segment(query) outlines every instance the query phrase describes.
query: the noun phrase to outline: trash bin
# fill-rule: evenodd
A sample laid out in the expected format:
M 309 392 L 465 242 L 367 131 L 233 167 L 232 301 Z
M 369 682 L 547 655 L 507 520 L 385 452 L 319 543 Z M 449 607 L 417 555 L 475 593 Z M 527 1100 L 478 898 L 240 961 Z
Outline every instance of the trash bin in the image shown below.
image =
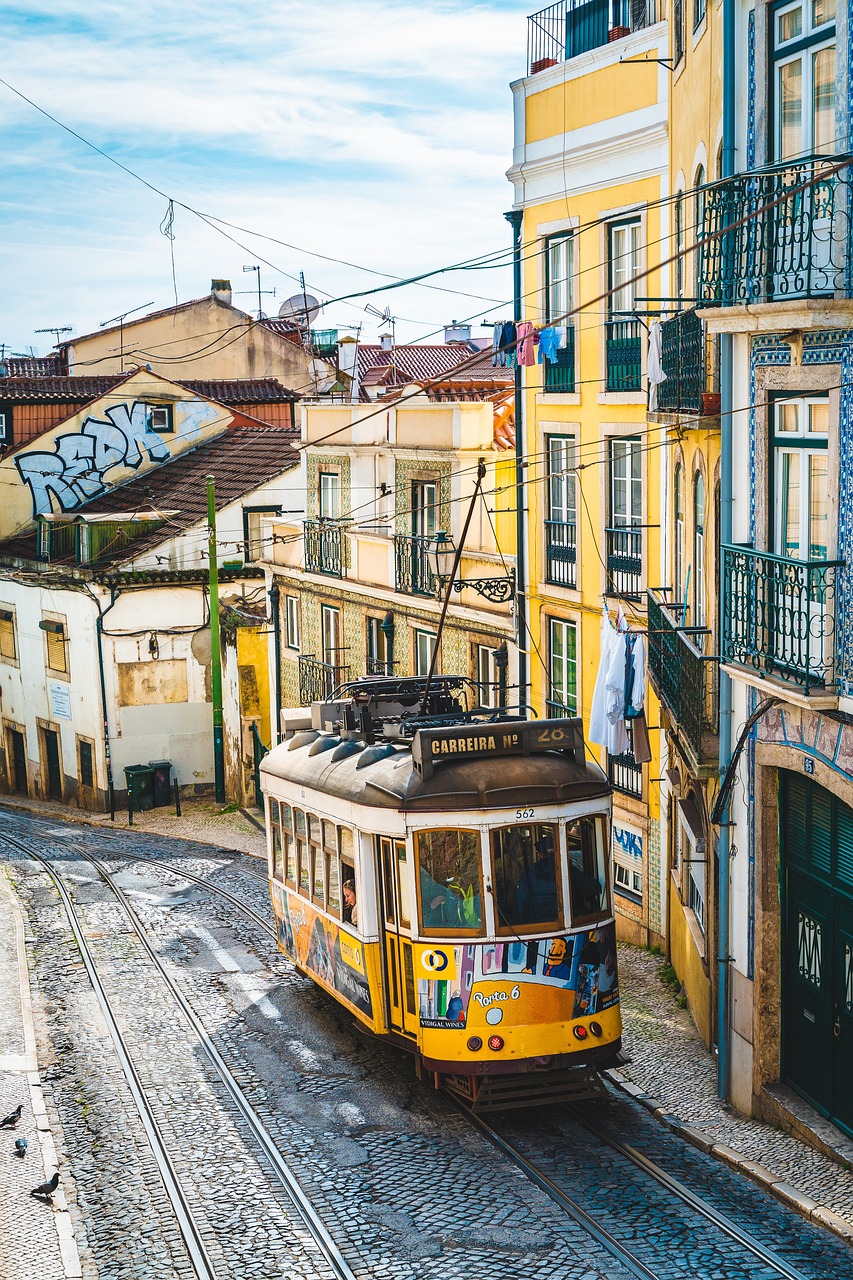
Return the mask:
M 137 811 L 153 809 L 154 805 L 154 777 L 152 769 L 147 765 L 138 764 L 125 767 L 124 771 L 128 793 L 132 795 L 133 809 Z
M 148 764 L 153 773 L 153 807 L 161 807 L 171 805 L 171 761 L 149 761 Z

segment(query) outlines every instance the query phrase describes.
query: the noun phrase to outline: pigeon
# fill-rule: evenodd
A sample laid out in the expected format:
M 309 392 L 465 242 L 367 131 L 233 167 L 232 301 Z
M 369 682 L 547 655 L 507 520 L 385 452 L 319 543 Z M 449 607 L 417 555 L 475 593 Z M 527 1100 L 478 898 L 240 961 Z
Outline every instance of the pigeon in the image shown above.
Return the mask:
M 23 1109 L 23 1104 L 19 1104 L 15 1109 L 0 1122 L 0 1129 L 5 1128 L 15 1128 L 21 1117 Z
M 26 1138 L 19 1138 L 15 1140 L 15 1145 L 16 1153 L 19 1158 L 24 1158 L 28 1147 L 28 1142 Z
M 50 1179 L 31 1190 L 30 1195 L 39 1197 L 43 1197 L 49 1200 L 51 1199 L 59 1184 L 59 1173 L 57 1169 Z

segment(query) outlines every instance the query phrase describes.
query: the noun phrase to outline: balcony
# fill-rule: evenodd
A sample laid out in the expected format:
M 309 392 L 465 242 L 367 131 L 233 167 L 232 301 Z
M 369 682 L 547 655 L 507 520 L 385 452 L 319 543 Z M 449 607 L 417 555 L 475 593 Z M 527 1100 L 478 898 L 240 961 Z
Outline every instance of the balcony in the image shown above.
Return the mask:
M 648 590 L 647 595 L 649 677 L 657 695 L 669 714 L 682 749 L 697 776 L 707 776 L 717 768 L 718 758 L 717 691 L 717 666 L 715 658 L 705 652 L 710 636 L 708 629 L 680 626 L 681 607 L 665 599 L 662 591 Z
M 608 584 L 607 594 L 627 599 L 640 600 L 643 561 L 642 536 L 642 529 L 635 527 L 621 527 L 605 529 L 606 547 L 606 564 Z
M 433 539 L 420 536 L 395 535 L 395 590 L 408 594 L 432 597 L 436 595 L 437 583 L 428 563 L 426 549 Z
M 634 758 L 632 747 L 629 743 L 628 751 L 619 755 L 607 755 L 607 772 L 608 780 L 615 791 L 635 798 L 642 799 L 643 789 L 643 767 Z
M 546 520 L 545 524 L 546 546 L 546 581 L 552 584 L 572 588 L 576 588 L 576 555 L 577 545 L 576 540 L 577 528 L 575 523 Z
M 301 655 L 298 659 L 298 670 L 300 705 L 307 706 L 313 702 L 327 700 L 339 686 L 349 680 L 349 668 L 316 660 L 310 655 Z
M 642 390 L 642 327 L 639 320 L 631 319 L 613 319 L 606 323 L 606 372 L 605 389 L 609 392 L 636 392 Z
M 528 18 L 528 74 L 533 74 L 652 25 L 657 21 L 657 0 L 563 0 L 540 11 Z
M 700 414 L 718 411 L 718 396 L 716 406 L 711 398 L 718 392 L 719 377 L 718 364 L 719 338 L 709 339 L 703 322 L 694 309 L 680 312 L 661 324 L 661 345 L 662 367 L 667 379 L 658 386 L 657 411 L 664 413 L 681 413 Z
M 567 326 L 567 347 L 557 349 L 557 360 L 555 364 L 547 360 L 544 363 L 544 391 L 548 393 L 574 393 L 576 389 L 575 376 L 575 333 L 574 326 Z
M 836 161 L 829 157 L 812 157 L 739 175 L 706 188 L 703 234 L 700 246 L 697 292 L 703 306 L 727 306 L 834 295 L 851 296 L 847 249 L 850 236 L 851 182 L 849 169 L 832 172 Z
M 797 686 L 806 694 L 817 691 L 830 692 L 834 687 L 835 609 L 837 577 L 844 561 L 802 560 L 756 551 L 751 546 L 723 545 L 723 598 L 726 603 L 722 621 L 722 661 L 744 667 L 760 675 Z
M 303 522 L 304 562 L 305 571 L 340 578 L 344 577 L 345 556 L 344 527 L 336 521 L 319 520 Z

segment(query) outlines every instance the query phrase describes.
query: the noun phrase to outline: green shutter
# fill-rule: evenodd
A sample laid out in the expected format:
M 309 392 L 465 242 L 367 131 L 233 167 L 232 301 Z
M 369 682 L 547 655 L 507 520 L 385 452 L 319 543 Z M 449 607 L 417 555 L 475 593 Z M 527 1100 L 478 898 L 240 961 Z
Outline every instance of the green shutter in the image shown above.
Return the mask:
M 847 806 L 839 802 L 837 808 L 837 847 L 835 875 L 838 880 L 844 884 L 853 888 L 853 811 Z
M 782 796 L 783 802 L 783 812 L 782 819 L 786 856 L 788 860 L 798 862 L 805 866 L 808 862 L 807 817 L 807 789 L 806 780 L 787 771 L 783 776 Z
M 816 786 L 811 786 L 811 846 L 810 850 L 811 870 L 827 877 L 831 874 L 831 843 L 833 802 L 831 794 Z

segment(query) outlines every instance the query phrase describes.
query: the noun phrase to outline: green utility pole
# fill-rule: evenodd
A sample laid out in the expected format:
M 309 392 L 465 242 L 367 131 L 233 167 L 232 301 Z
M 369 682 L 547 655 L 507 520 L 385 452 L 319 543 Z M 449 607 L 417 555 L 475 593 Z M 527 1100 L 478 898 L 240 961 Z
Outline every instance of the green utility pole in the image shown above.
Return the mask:
M 208 525 L 209 597 L 210 634 L 211 644 L 211 677 L 212 689 L 215 798 L 217 803 L 225 803 L 224 768 L 224 745 L 219 606 L 216 523 L 214 477 L 207 476 Z

